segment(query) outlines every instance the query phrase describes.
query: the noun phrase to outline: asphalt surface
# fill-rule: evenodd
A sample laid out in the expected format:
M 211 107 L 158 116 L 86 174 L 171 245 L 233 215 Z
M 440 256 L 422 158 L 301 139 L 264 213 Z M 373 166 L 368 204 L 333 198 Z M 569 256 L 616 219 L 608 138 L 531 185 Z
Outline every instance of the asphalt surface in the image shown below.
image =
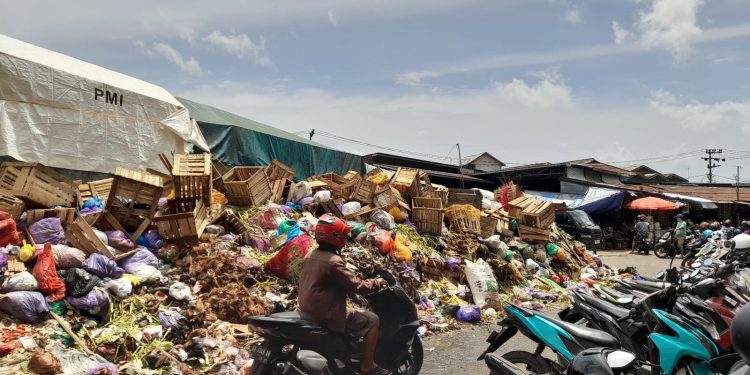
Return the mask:
M 463 325 L 462 329 L 428 337 L 424 340 L 425 358 L 421 374 L 450 374 L 454 375 L 463 374 L 476 374 L 489 373 L 483 361 L 475 360 L 485 349 L 487 345 L 485 341 L 488 335 L 496 326 Z M 665 270 L 669 265 L 670 260 L 659 259 L 652 255 L 641 255 L 631 254 L 627 251 L 612 250 L 598 252 L 604 263 L 614 268 L 623 268 L 634 265 L 640 273 L 647 276 L 653 276 L 657 273 Z M 532 341 L 521 335 L 516 335 L 498 350 L 499 354 L 516 350 L 520 350 L 533 352 L 537 346 Z M 552 359 L 552 353 L 549 349 L 543 355 Z M 552 316 L 556 315 L 556 311 L 544 311 Z

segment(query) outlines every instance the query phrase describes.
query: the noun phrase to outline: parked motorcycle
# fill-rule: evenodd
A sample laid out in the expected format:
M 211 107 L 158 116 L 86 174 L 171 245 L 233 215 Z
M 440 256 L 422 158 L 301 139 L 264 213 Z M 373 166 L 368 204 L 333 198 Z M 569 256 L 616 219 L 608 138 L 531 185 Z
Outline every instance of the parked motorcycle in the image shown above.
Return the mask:
M 607 348 L 594 348 L 584 350 L 574 357 L 566 372 L 568 375 L 597 374 L 619 374 L 628 375 L 637 373 L 640 367 L 635 357 L 632 353 L 625 351 Z M 493 354 L 488 354 L 485 358 L 485 362 L 490 370 L 490 375 L 531 375 L 531 373 L 525 371 L 503 357 Z
M 348 335 L 331 332 L 302 312 L 287 312 L 250 318 L 250 327 L 264 339 L 263 343 L 255 347 L 252 355 L 254 360 L 252 370 L 252 375 L 293 374 L 327 375 L 332 374 L 358 374 L 362 352 L 362 343 L 354 340 Z M 421 369 L 423 358 L 423 347 L 421 339 L 418 335 L 419 321 L 415 306 L 393 276 L 385 271 L 380 271 L 378 275 L 389 282 L 390 286 L 368 296 L 369 307 L 380 319 L 380 333 L 376 353 L 376 362 L 383 367 L 401 375 L 417 375 Z

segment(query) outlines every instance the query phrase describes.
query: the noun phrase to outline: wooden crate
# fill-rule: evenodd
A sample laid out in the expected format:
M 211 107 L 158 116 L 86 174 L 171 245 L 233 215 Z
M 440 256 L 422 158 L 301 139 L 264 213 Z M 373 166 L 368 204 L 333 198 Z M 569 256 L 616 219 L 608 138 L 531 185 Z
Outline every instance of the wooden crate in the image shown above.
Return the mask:
M 27 226 L 35 223 L 41 220 L 46 218 L 57 217 L 61 219 L 61 224 L 65 227 L 73 223 L 75 218 L 76 208 L 55 208 L 53 209 L 33 209 L 27 211 L 26 222 Z
M 482 215 L 480 218 L 480 235 L 485 238 L 488 238 L 492 236 L 496 233 L 497 229 L 498 222 L 498 218 L 492 215 Z
M 399 168 L 394 175 L 391 180 L 391 186 L 398 190 L 402 195 L 407 196 L 412 195 L 412 188 L 416 182 L 420 172 L 418 169 L 406 168 Z
M 23 199 L 28 206 L 44 208 L 55 206 L 75 206 L 77 202 L 77 192 L 73 182 L 58 173 L 52 169 L 41 164 L 37 163 L 5 162 L 0 167 L 0 192 Z
M 528 197 L 523 196 L 509 202 L 509 215 L 517 219 L 519 224 L 531 227 L 546 229 L 555 221 L 554 210 L 551 203 Z
M 26 205 L 22 200 L 11 195 L 0 194 L 0 211 L 8 212 L 12 216 L 15 221 L 18 221 L 25 210 Z
M 392 208 L 397 207 L 410 211 L 411 209 L 402 196 L 399 191 L 392 187 L 388 187 L 388 188 L 381 192 L 376 194 L 373 198 L 373 203 L 375 207 L 388 211 Z
M 296 170 L 282 163 L 275 159 L 273 159 L 270 164 L 266 169 L 266 173 L 268 177 L 269 181 L 284 180 L 284 179 L 292 181 L 296 174 Z
M 167 241 L 174 241 L 182 243 L 188 243 L 197 242 L 211 220 L 209 213 L 209 207 L 204 206 L 201 200 L 197 200 L 193 210 L 186 212 L 179 212 L 180 208 L 168 205 L 157 213 L 153 220 L 160 235 Z
M 171 173 L 174 187 L 175 199 L 184 201 L 191 205 L 197 200 L 201 200 L 203 204 L 210 207 L 211 201 L 213 184 L 212 173 L 211 154 L 207 153 L 205 154 L 178 154 L 174 155 L 174 161 Z
M 279 204 L 284 204 L 285 199 L 289 194 L 290 187 L 293 182 L 287 179 L 278 179 L 271 182 L 271 186 L 272 196 L 269 201 Z
M 226 195 L 230 204 L 244 206 L 250 205 L 261 206 L 266 204 L 273 195 L 268 178 L 263 167 L 253 167 L 244 166 L 232 168 L 223 178 L 224 184 L 227 191 Z
M 550 234 L 548 230 L 544 229 L 535 228 L 528 226 L 523 225 L 519 225 L 518 227 L 520 238 L 525 241 L 533 241 L 544 242 L 549 241 Z
M 421 233 L 441 234 L 444 219 L 443 204 L 440 198 L 415 197 L 412 201 L 412 220 Z
M 141 231 L 145 230 L 144 223 L 153 218 L 156 212 L 159 200 L 162 196 L 163 190 L 163 183 L 160 177 L 141 172 L 134 171 L 117 167 L 110 194 L 105 209 L 110 212 L 123 227 L 130 229 L 137 228 Z
M 433 185 L 434 189 L 435 196 L 441 198 L 441 199 L 445 208 L 448 204 L 449 189 L 443 186 L 438 185 L 437 187 Z
M 533 203 L 534 199 L 526 196 L 522 196 L 508 202 L 508 212 L 510 216 L 517 219 L 521 219 L 523 210 L 529 205 Z
M 86 201 L 92 198 L 98 198 L 106 203 L 109 197 L 113 181 L 113 178 L 104 179 L 80 184 L 78 188 L 79 190 L 79 206 L 83 206 Z
M 217 190 L 223 194 L 226 194 L 226 189 L 223 180 L 223 176 L 232 168 L 230 168 L 222 163 L 217 161 L 212 161 L 212 181 L 213 189 Z
M 111 213 L 106 211 L 96 212 L 79 216 L 66 230 L 66 237 L 72 246 L 80 249 L 88 254 L 97 253 L 113 258 L 116 256 L 96 234 L 93 230 L 94 227 L 101 231 L 114 231 L 116 230 L 128 233 Z M 135 242 L 137 238 L 130 237 Z
M 366 179 L 361 179 L 358 184 L 353 194 L 350 198 L 364 204 L 371 204 L 377 187 L 374 183 Z
M 328 173 L 314 178 L 318 180 L 324 182 L 332 193 L 335 198 L 340 198 L 348 200 L 354 192 L 358 180 L 348 180 L 343 177 L 338 175 L 334 173 Z
M 358 212 L 348 215 L 344 216 L 344 219 L 348 221 L 351 220 L 362 222 L 364 222 L 368 219 L 370 214 L 376 209 L 370 205 L 364 205 Z
M 420 171 L 411 189 L 411 198 L 424 197 L 430 197 L 432 198 L 439 197 L 436 193 L 427 173 Z
M 449 221 L 449 227 L 452 231 L 459 232 L 467 232 L 476 234 L 480 234 L 481 230 L 480 224 L 480 220 L 476 219 L 472 219 L 467 216 L 460 214 L 455 214 Z
M 465 189 L 456 189 L 450 188 L 448 194 L 448 201 L 447 206 L 458 205 L 464 205 L 466 204 L 471 205 L 481 210 L 482 206 L 482 196 L 480 192 L 475 190 Z

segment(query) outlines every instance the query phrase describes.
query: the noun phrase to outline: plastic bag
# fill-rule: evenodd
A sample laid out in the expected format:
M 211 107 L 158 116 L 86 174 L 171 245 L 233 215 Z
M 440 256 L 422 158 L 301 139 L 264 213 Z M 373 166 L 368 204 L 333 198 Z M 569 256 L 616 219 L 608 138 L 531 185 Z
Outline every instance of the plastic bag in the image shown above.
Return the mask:
M 58 277 L 53 255 L 50 244 L 46 244 L 43 251 L 38 257 L 32 272 L 39 284 L 39 288 L 43 293 L 47 295 L 50 301 L 54 301 L 61 300 L 65 295 L 65 285 L 62 279 Z
M 263 212 L 254 218 L 255 222 L 264 229 L 277 230 L 285 218 L 281 211 L 277 209 L 270 209 Z
M 250 246 L 259 252 L 266 253 L 270 251 L 272 246 L 270 240 L 266 238 L 258 236 L 254 236 L 248 233 L 244 233 L 243 239 L 243 243 L 248 246 Z
M 347 216 L 355 214 L 361 211 L 361 206 L 360 202 L 347 202 L 342 205 L 341 213 L 345 216 Z
M 299 203 L 302 198 L 308 197 L 312 195 L 312 189 L 309 183 L 305 181 L 300 181 L 291 187 L 291 202 L 297 202 L 301 205 L 304 205 L 301 203 Z
M 323 190 L 316 192 L 314 195 L 314 199 L 316 203 L 324 203 L 329 201 L 333 198 L 332 197 L 331 191 L 327 190 Z
M 379 227 L 388 230 L 394 229 L 396 224 L 394 218 L 388 213 L 381 209 L 373 210 L 370 216 L 370 220 L 375 223 Z
M 19 253 L 19 258 L 22 262 L 26 262 L 32 259 L 36 253 L 35 248 L 33 245 L 26 243 L 26 241 L 23 241 L 23 246 L 20 248 Z
M 53 353 L 42 349 L 36 349 L 29 360 L 28 365 L 29 370 L 34 373 L 40 375 L 54 375 L 60 373 L 62 369 L 60 362 Z
M 6 267 L 8 262 L 9 253 L 4 249 L 0 249 L 0 269 L 2 269 Z
M 92 228 L 92 229 L 95 234 L 103 244 L 108 245 L 109 245 L 107 234 L 102 231 L 101 231 L 96 228 Z
M 183 326 L 186 319 L 177 309 L 173 308 L 160 308 L 157 317 L 161 324 L 164 329 L 178 329 Z
M 15 245 L 21 245 L 21 240 L 16 226 L 16 222 L 11 218 L 6 218 L 8 219 L 0 220 L 0 246 Z
M 87 371 L 85 375 L 117 375 L 118 371 L 117 366 L 111 363 L 107 362 L 108 363 L 101 363 L 97 365 L 93 368 Z
M 390 179 L 390 177 L 386 172 L 382 171 L 367 177 L 367 180 L 378 185 L 383 185 L 387 183 Z
M 395 222 L 402 223 L 408 220 L 409 216 L 403 211 L 397 207 L 393 207 L 388 211 L 391 216 L 393 217 Z
M 133 291 L 133 285 L 129 279 L 123 277 L 118 279 L 107 279 L 102 282 L 101 286 L 116 297 L 124 299 L 131 295 Z
M 309 232 L 314 232 L 317 225 L 318 219 L 310 216 L 303 216 L 298 220 L 298 224 L 301 229 L 306 232 L 311 233 Z
M 144 264 L 135 263 L 128 267 L 131 269 L 127 272 L 137 279 L 140 283 L 144 283 L 161 278 L 162 276 L 160 271 L 154 267 Z
M 389 232 L 381 229 L 373 224 L 368 230 L 368 236 L 372 244 L 378 249 L 381 254 L 389 254 L 393 253 L 394 249 L 394 241 Z
M 456 313 L 455 318 L 461 322 L 474 323 L 481 321 L 481 309 L 477 306 L 465 306 L 460 308 Z
M 89 256 L 84 263 L 85 270 L 97 276 L 101 277 L 118 278 L 126 272 L 117 265 L 115 261 L 101 254 L 95 253 Z
M 305 197 L 299 200 L 297 203 L 299 206 L 304 207 L 315 203 L 315 199 L 313 197 L 309 196 L 307 197 Z
M 296 277 L 300 269 L 303 260 L 311 246 L 311 239 L 309 235 L 305 233 L 298 236 L 284 245 L 278 253 L 266 263 L 265 268 L 278 277 L 286 277 L 291 274 Z
M 52 252 L 56 266 L 61 269 L 68 268 L 83 268 L 86 255 L 84 252 L 78 249 L 64 245 L 52 245 Z
M 66 240 L 60 217 L 51 217 L 42 219 L 28 226 L 29 233 L 36 243 L 43 244 L 45 243 L 58 244 L 64 243 Z
M 500 296 L 499 286 L 493 272 L 491 267 L 483 259 L 479 259 L 476 263 L 466 259 L 465 273 L 472 292 L 474 303 L 479 306 L 484 306 L 487 300 L 499 300 Z
M 303 233 L 300 228 L 296 221 L 292 220 L 286 220 L 280 224 L 278 230 L 277 235 L 286 234 L 287 242 L 292 240 Z
M 398 233 L 394 241 L 394 257 L 398 260 L 402 262 L 411 262 L 413 257 L 413 251 L 417 249 L 417 247 L 411 244 L 411 243 L 406 237 L 399 233 Z
M 357 222 L 353 221 L 349 221 L 348 223 L 351 228 L 349 235 L 352 238 L 356 238 L 362 233 L 366 231 L 366 228 L 364 224 Z
M 145 248 L 141 248 L 130 256 L 121 260 L 118 265 L 127 272 L 130 273 L 130 267 L 136 264 L 145 264 L 157 268 L 161 266 L 161 261 L 150 251 Z
M 211 199 L 212 205 L 219 205 L 224 206 L 228 204 L 228 200 L 224 194 L 219 191 L 215 189 L 212 189 L 211 195 Z
M 152 251 L 156 251 L 166 245 L 166 241 L 159 235 L 157 231 L 152 229 L 152 230 L 147 231 L 145 235 L 141 236 L 137 241 L 137 245 L 143 246 L 147 248 Z
M 97 314 L 106 310 L 109 305 L 109 299 L 106 291 L 100 288 L 94 288 L 93 290 L 81 297 L 74 297 L 70 296 L 66 298 L 66 302 L 77 309 L 87 311 L 93 314 Z
M 181 282 L 176 282 L 169 286 L 169 296 L 179 301 L 192 299 L 193 297 L 192 291 L 188 285 Z
M 46 320 L 49 313 L 49 308 L 44 296 L 41 293 L 32 291 L 6 292 L 5 297 L 0 304 L 0 310 L 14 317 L 23 323 L 38 323 Z
M 32 274 L 26 271 L 24 271 L 8 277 L 3 281 L 2 286 L 2 290 L 6 292 L 23 291 L 39 291 L 39 286 L 37 281 Z
M 63 279 L 65 283 L 68 295 L 75 297 L 80 297 L 88 293 L 101 282 L 101 279 L 97 276 L 91 274 L 85 270 L 80 268 L 73 268 L 61 270 L 58 273 Z
M 108 244 L 118 250 L 126 252 L 131 250 L 135 248 L 135 245 L 130 237 L 125 233 L 121 231 L 117 230 L 118 231 L 106 231 L 105 233 L 107 237 Z

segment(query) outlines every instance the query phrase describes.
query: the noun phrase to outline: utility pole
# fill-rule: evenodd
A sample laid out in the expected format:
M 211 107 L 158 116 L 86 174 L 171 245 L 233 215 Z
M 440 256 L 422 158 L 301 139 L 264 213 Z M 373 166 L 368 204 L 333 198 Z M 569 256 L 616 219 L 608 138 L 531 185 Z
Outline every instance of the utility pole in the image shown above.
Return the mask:
M 709 185 L 713 183 L 713 169 L 722 166 L 717 162 L 723 162 L 727 160 L 723 158 L 713 157 L 714 154 L 722 154 L 724 149 L 705 149 L 705 153 L 709 156 L 701 158 L 707 162 L 708 174 Z
M 734 206 L 734 210 L 733 214 L 737 212 L 737 225 L 740 226 L 740 219 L 738 209 L 740 197 L 739 187 L 740 181 L 740 166 L 737 166 L 736 183 L 736 200 Z
M 459 170 L 461 177 L 461 187 L 463 190 L 464 186 L 464 177 L 462 159 L 460 146 L 461 145 L 457 143 L 456 145 L 458 149 L 459 159 Z
M 310 133 L 309 134 L 309 139 L 312 140 L 312 139 L 315 134 L 315 129 L 311 129 Z

